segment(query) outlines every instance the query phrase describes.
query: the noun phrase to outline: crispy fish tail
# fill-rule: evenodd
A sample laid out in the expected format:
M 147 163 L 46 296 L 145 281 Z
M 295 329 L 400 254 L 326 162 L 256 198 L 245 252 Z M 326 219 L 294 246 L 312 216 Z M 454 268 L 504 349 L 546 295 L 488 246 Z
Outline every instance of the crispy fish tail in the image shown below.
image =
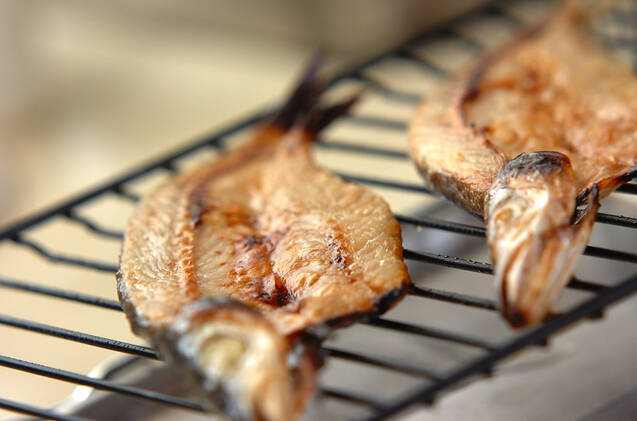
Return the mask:
M 352 107 L 359 99 L 362 94 L 362 90 L 343 101 L 329 106 L 318 108 L 311 112 L 307 120 L 304 125 L 306 130 L 310 135 L 315 136 L 322 130 L 332 123 L 335 120 L 347 114 Z
M 596 184 L 599 190 L 600 197 L 603 198 L 607 196 L 616 189 L 622 185 L 629 182 L 637 176 L 637 166 L 625 170 L 627 171 L 619 174 L 614 174 L 608 177 L 606 177 L 596 182 Z M 588 194 L 588 190 L 586 190 L 581 193 L 580 197 L 582 198 Z M 580 201 L 580 198 L 577 199 Z
M 186 305 L 174 323 L 156 338 L 156 345 L 163 357 L 174 363 L 189 376 L 204 394 L 204 399 L 214 408 L 226 414 L 232 420 L 284 421 L 297 419 L 305 402 L 312 393 L 316 366 L 311 356 L 312 350 L 303 343 L 291 344 L 289 339 L 277 333 L 272 325 L 257 311 L 238 302 L 222 298 L 204 298 Z
M 323 61 L 321 54 L 315 54 L 310 61 L 293 91 L 290 95 L 285 103 L 274 115 L 271 121 L 272 124 L 286 131 L 293 127 L 296 123 L 306 118 L 312 109 L 316 107 L 320 96 L 323 91 L 323 84 L 319 76 Z
M 311 60 L 296 86 L 284 104 L 273 116 L 264 127 L 266 133 L 273 132 L 276 136 L 295 127 L 302 127 L 306 139 L 311 140 L 315 139 L 318 133 L 329 125 L 335 120 L 347 114 L 351 108 L 358 100 L 363 90 L 342 101 L 328 106 L 319 106 L 319 98 L 324 90 L 325 86 L 319 75 L 323 62 L 321 54 L 316 54 Z
M 576 193 L 573 172 L 569 158 L 557 152 L 534 152 L 520 155 L 507 163 L 497 175 L 485 199 L 487 230 L 502 314 L 513 327 L 521 327 L 540 321 L 545 317 L 569 280 L 574 264 L 588 242 L 599 206 L 597 185 L 593 185 L 582 199 L 582 205 L 576 209 Z

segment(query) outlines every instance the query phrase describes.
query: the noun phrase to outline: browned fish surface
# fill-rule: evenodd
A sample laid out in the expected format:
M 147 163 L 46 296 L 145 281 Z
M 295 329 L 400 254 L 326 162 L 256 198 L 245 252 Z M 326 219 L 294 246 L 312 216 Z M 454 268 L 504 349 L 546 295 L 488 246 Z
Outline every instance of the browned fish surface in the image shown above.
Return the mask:
M 122 253 L 118 286 L 120 298 L 134 331 L 153 343 L 167 358 L 175 361 L 193 375 L 213 403 L 234 419 L 295 420 L 312 391 L 317 361 L 314 348 L 329 327 L 346 324 L 360 316 L 383 310 L 402 295 L 410 280 L 402 258 L 401 229 L 386 203 L 371 191 L 347 182 L 315 166 L 309 152 L 316 132 L 346 110 L 353 101 L 308 113 L 320 90 L 311 71 L 281 112 L 269 122 L 262 125 L 246 145 L 212 163 L 172 179 L 143 200 L 129 221 Z
M 570 277 L 572 266 L 588 240 L 597 208 L 597 195 L 603 197 L 634 176 L 637 164 L 637 79 L 629 68 L 611 57 L 588 32 L 591 19 L 613 2 L 569 2 L 547 22 L 499 51 L 485 56 L 467 72 L 443 87 L 422 105 L 412 122 L 410 136 L 410 153 L 428 184 L 471 212 L 485 218 L 502 310 L 513 326 L 541 321 Z M 575 215 L 576 197 L 584 206 L 584 213 Z

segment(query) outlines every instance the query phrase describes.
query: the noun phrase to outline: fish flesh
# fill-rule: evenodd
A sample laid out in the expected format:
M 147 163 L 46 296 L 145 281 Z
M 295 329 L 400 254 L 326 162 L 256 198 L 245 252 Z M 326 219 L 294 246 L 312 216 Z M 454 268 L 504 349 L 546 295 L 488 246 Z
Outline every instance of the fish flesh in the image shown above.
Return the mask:
M 217 160 L 172 179 L 143 199 L 128 222 L 118 274 L 118 295 L 134 332 L 150 342 L 163 358 L 174 363 L 198 385 L 208 402 L 233 420 L 296 420 L 315 387 L 315 374 L 321 363 L 318 345 L 332 329 L 384 311 L 404 295 L 410 282 L 403 256 L 400 226 L 384 200 L 366 188 L 345 181 L 316 166 L 311 157 L 311 145 L 320 130 L 347 112 L 358 96 L 325 108 L 317 106 L 322 87 L 317 74 L 319 66 L 315 60 L 282 110 L 262 122 L 245 144 Z
M 419 107 L 410 124 L 410 154 L 427 185 L 485 221 L 501 311 L 512 326 L 524 326 L 540 321 L 547 315 L 570 278 L 574 264 L 588 242 L 600 200 L 637 174 L 637 78 L 631 69 L 611 55 L 593 35 L 591 28 L 596 17 L 611 9 L 617 2 L 570 1 L 564 4 L 547 20 L 498 50 L 484 55 L 466 71 L 444 84 Z

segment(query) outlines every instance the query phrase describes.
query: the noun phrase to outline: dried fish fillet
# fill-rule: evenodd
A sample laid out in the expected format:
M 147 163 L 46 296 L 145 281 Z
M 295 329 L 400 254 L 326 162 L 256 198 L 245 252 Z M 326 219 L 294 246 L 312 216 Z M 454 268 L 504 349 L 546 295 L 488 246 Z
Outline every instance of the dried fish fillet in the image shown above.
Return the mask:
M 410 153 L 428 185 L 476 215 L 485 218 L 502 312 L 513 326 L 523 326 L 539 321 L 546 315 L 570 278 L 572 267 L 588 241 L 599 200 L 635 175 L 637 166 L 637 79 L 632 70 L 609 55 L 590 33 L 590 27 L 596 16 L 613 7 L 615 2 L 567 2 L 549 21 L 527 33 L 501 50 L 485 55 L 467 72 L 445 85 L 422 105 L 412 120 L 410 132 Z
M 258 128 L 246 145 L 212 163 L 179 176 L 158 188 L 141 202 L 128 223 L 118 278 L 119 298 L 135 332 L 152 343 L 164 357 L 182 367 L 199 384 L 209 401 L 232 419 L 295 420 L 314 389 L 315 372 L 320 365 L 316 347 L 330 329 L 386 309 L 402 295 L 410 280 L 402 257 L 401 228 L 385 202 L 371 191 L 347 182 L 314 165 L 309 151 L 318 131 L 349 109 L 355 99 L 323 109 L 314 106 L 321 90 L 315 63 L 281 111 Z

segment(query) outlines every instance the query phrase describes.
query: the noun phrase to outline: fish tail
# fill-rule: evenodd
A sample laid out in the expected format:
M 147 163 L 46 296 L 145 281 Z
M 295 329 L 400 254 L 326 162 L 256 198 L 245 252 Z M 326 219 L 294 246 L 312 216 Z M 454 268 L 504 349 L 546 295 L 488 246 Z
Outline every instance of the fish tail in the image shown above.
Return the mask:
M 550 312 L 551 308 L 570 279 L 573 267 L 588 242 L 599 206 L 599 191 L 596 185 L 592 186 L 577 204 L 573 171 L 568 157 L 556 152 L 535 152 L 520 155 L 507 163 L 498 174 L 488 192 L 485 203 L 487 228 L 487 239 L 490 246 L 501 310 L 504 316 L 513 327 L 523 327 L 540 321 Z
M 310 60 L 294 89 L 282 107 L 276 112 L 272 118 L 270 123 L 286 131 L 293 127 L 298 122 L 306 119 L 311 111 L 315 108 L 324 89 L 323 83 L 319 76 L 320 71 L 323 66 L 324 59 L 320 53 L 316 53 Z
M 362 94 L 362 90 L 342 101 L 328 106 L 319 106 L 319 100 L 325 88 L 324 84 L 319 75 L 324 61 L 323 56 L 319 52 L 313 56 L 292 92 L 285 103 L 271 118 L 270 124 L 286 132 L 293 127 L 299 125 L 303 126 L 304 130 L 311 138 L 315 138 L 318 133 L 339 117 L 346 115 Z
M 311 112 L 304 124 L 305 131 L 314 138 L 315 138 L 318 133 L 337 119 L 348 114 L 351 109 L 361 96 L 364 90 L 360 90 L 348 98 L 342 101 L 332 105 L 318 108 Z
M 593 219 L 600 206 L 599 200 L 600 196 L 600 190 L 598 184 L 594 184 L 586 189 L 584 193 L 577 197 L 577 205 L 573 214 L 572 223 L 573 226 L 581 226 L 588 219 L 592 213 Z
M 627 183 L 634 179 L 637 175 L 637 165 L 629 168 L 621 174 L 615 174 L 610 177 L 605 178 L 596 182 L 595 186 L 596 185 L 599 190 L 599 194 L 601 198 L 608 196 L 612 192 L 623 184 Z M 582 192 L 578 198 L 578 204 L 587 195 L 590 187 Z
M 313 392 L 316 368 L 312 345 L 301 340 L 295 341 L 277 332 L 273 325 L 258 311 L 231 299 L 206 297 L 185 305 L 174 323 L 159 334 L 154 342 L 162 357 L 173 363 L 191 379 L 203 393 L 203 398 L 212 408 L 225 414 L 232 420 L 294 421 L 298 418 L 305 402 Z

